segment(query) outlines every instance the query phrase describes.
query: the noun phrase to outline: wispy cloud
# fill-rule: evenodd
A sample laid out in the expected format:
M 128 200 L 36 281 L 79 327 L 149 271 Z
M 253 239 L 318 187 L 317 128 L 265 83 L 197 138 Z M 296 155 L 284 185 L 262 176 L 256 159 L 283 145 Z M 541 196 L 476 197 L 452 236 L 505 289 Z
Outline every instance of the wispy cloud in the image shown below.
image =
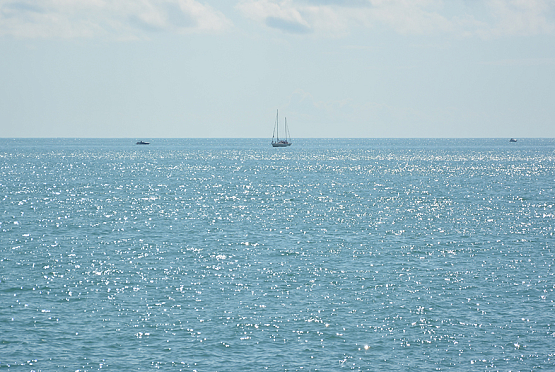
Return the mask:
M 295 6 L 291 1 L 280 2 L 268 0 L 255 1 L 240 2 L 237 7 L 247 17 L 260 22 L 269 27 L 282 30 L 282 31 L 292 33 L 307 33 L 311 31 L 311 26 L 306 18 L 306 13 L 304 7 Z
M 243 16 L 256 22 L 261 26 L 291 34 L 339 37 L 365 29 L 389 29 L 401 34 L 418 34 L 447 33 L 460 36 L 476 36 L 484 38 L 491 38 L 513 35 L 555 34 L 555 0 L 309 0 L 235 0 L 236 7 Z M 221 31 L 231 28 L 231 22 L 218 7 L 221 3 L 214 0 L 0 0 L 0 36 L 8 35 L 22 38 L 79 37 L 91 37 L 100 36 L 122 38 L 143 38 L 154 32 L 188 33 Z
M 267 26 L 279 29 L 286 32 L 303 34 L 304 33 L 308 33 L 312 30 L 303 22 L 298 22 L 294 20 L 287 19 L 275 17 L 270 16 L 266 18 L 265 22 Z
M 491 27 L 478 30 L 480 34 L 487 37 L 507 35 L 524 35 L 551 34 L 555 32 L 555 0 L 514 0 L 510 1 L 496 0 L 490 0 L 488 3 L 493 20 Z
M 0 36 L 8 35 L 23 38 L 46 38 L 57 37 L 62 38 L 102 36 L 120 38 L 139 38 L 148 37 L 148 33 L 163 31 L 179 33 L 210 31 L 219 31 L 227 28 L 232 24 L 222 13 L 208 5 L 195 0 L 125 0 L 114 1 L 106 0 L 0 0 Z
M 293 33 L 291 26 L 294 25 L 317 34 L 340 35 L 351 32 L 358 28 L 370 28 L 385 27 L 401 34 L 426 34 L 442 32 L 463 36 L 496 37 L 507 35 L 551 34 L 555 32 L 555 0 L 486 0 L 482 1 L 448 0 L 240 0 L 237 7 L 245 16 L 264 25 Z
M 522 59 L 511 59 L 497 60 L 482 62 L 481 64 L 485 65 L 494 66 L 524 66 L 528 67 L 545 66 L 555 66 L 555 58 L 524 58 Z

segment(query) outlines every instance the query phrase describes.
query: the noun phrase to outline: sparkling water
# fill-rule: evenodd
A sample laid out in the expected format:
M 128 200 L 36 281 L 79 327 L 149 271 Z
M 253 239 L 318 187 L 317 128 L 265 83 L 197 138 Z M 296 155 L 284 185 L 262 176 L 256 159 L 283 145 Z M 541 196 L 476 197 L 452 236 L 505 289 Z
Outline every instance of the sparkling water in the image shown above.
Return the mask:
M 272 148 L 268 139 L 159 139 L 144 147 L 125 139 L 0 139 L 0 369 L 23 371 L 155 370 L 216 371 L 454 370 L 465 371 L 555 370 L 554 247 L 555 205 L 555 139 L 523 139 L 511 144 L 507 139 L 339 139 L 297 139 L 290 148 Z

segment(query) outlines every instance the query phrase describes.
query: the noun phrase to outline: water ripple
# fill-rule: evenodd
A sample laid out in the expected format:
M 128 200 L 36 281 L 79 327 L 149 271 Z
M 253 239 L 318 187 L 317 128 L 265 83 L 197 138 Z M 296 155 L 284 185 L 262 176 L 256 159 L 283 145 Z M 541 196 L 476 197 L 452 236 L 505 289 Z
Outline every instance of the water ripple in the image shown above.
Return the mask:
M 491 140 L 305 140 L 304 145 L 278 152 L 257 140 L 238 140 L 242 146 L 226 140 L 161 140 L 161 145 L 138 149 L 121 140 L 48 140 L 45 145 L 33 140 L 4 140 L 0 156 L 0 284 L 1 368 L 33 370 L 133 370 L 152 368 L 188 370 L 366 370 L 523 370 L 555 368 L 550 344 L 555 334 L 552 318 L 553 302 L 554 153 L 552 140 L 534 140 L 517 148 Z

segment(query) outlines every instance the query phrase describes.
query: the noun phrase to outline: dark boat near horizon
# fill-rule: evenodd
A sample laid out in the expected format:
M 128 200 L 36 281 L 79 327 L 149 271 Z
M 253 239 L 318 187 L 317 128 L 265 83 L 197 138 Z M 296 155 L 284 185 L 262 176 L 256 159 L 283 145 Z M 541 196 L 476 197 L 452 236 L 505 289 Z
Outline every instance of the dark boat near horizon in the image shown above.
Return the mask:
M 508 141 L 511 142 L 517 142 L 517 139 L 513 138 L 512 138 Z
M 135 143 L 138 145 L 147 145 L 151 144 L 149 142 L 139 141 Z

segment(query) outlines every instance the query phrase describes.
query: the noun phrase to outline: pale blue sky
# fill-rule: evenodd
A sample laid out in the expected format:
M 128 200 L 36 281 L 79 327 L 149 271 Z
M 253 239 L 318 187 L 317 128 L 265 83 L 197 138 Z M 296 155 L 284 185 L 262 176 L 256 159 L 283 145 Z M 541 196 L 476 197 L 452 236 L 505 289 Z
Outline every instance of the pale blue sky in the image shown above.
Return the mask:
M 271 137 L 276 109 L 287 118 L 292 137 L 555 137 L 555 0 L 153 0 L 0 0 L 0 137 L 117 137 L 145 139 L 163 137 Z

